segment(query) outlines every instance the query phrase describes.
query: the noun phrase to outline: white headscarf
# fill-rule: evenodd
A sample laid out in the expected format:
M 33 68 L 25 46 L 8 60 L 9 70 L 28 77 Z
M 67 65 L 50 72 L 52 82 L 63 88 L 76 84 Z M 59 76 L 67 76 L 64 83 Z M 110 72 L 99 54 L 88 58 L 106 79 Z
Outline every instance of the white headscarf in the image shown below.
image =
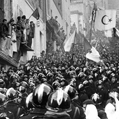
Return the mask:
M 105 108 L 105 113 L 106 111 L 107 117 L 109 119 L 116 119 L 116 116 L 115 113 L 116 115 L 115 111 L 116 113 L 115 108 L 113 105 L 114 104 L 108 103 Z
M 110 96 L 115 100 L 115 108 L 113 104 L 109 103 L 106 105 L 105 110 L 105 111 L 107 115 L 108 119 L 119 119 L 119 100 L 117 99 L 118 93 L 116 92 L 112 92 L 111 94 L 110 92 Z
M 119 119 L 119 99 L 118 101 L 117 96 L 115 96 L 115 100 L 116 104 L 115 107 L 116 105 L 116 113 L 115 111 L 116 115 L 115 113 L 116 119 Z
M 92 104 L 88 104 L 86 108 L 85 115 L 86 115 L 86 119 L 100 119 L 98 116 L 98 112 L 96 107 Z

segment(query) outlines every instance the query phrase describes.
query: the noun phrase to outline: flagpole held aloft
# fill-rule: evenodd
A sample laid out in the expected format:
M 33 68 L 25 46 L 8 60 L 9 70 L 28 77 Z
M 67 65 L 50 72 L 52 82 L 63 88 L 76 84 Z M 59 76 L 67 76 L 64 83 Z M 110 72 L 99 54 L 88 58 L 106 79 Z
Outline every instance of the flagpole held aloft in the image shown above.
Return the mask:
M 84 49 L 85 53 L 89 52 L 91 50 L 92 46 L 91 45 L 83 35 L 84 41 Z
M 101 61 L 99 52 L 93 47 L 91 48 L 91 52 L 89 52 L 86 54 L 86 58 L 95 62 L 98 63 Z
M 39 11 L 39 9 L 37 7 L 31 15 L 30 14 L 29 20 L 31 17 L 32 16 L 38 20 L 40 16 Z
M 27 19 L 30 19 L 32 15 L 32 13 L 29 18 Z
M 76 31 L 74 31 L 71 35 L 71 37 L 70 35 L 68 39 L 64 44 L 64 48 L 65 52 L 70 52 L 73 42 L 74 43 Z
M 92 36 L 93 24 L 95 21 L 96 15 L 97 7 L 94 1 L 94 6 L 92 12 L 91 24 L 90 33 L 89 40 L 91 43 Z

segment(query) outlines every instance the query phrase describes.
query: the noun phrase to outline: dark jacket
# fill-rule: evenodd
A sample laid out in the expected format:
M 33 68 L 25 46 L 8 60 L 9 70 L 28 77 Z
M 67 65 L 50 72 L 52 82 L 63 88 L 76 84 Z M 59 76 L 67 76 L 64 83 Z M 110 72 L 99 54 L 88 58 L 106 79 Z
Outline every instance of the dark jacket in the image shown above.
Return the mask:
M 45 114 L 46 118 L 43 119 L 72 119 L 68 113 L 66 112 L 57 112 L 47 111 Z
M 33 112 L 32 110 L 29 114 L 21 116 L 20 119 L 31 119 L 40 118 L 38 119 L 42 118 L 45 119 L 45 116 L 44 116 L 46 112 L 46 109 L 42 109 L 36 108 L 34 110 L 33 108 Z
M 80 105 L 77 106 L 77 105 L 73 103 L 72 105 L 71 103 L 71 111 L 67 113 L 70 115 L 71 119 L 85 119 L 85 115 L 83 110 L 82 107 L 78 106 Z
M 7 108 L 3 107 L 1 108 L 0 109 L 0 119 L 4 117 L 8 117 L 10 119 L 15 119 L 13 113 L 5 109 Z
M 6 110 L 12 112 L 14 115 L 15 119 L 17 119 L 19 116 L 21 110 L 20 109 L 20 105 L 19 104 L 14 102 L 15 101 L 9 101 L 6 105 Z
M 9 29 L 8 26 L 2 23 L 1 25 L 0 23 L 0 37 L 4 37 L 3 38 L 8 36 L 9 34 L 8 33 Z

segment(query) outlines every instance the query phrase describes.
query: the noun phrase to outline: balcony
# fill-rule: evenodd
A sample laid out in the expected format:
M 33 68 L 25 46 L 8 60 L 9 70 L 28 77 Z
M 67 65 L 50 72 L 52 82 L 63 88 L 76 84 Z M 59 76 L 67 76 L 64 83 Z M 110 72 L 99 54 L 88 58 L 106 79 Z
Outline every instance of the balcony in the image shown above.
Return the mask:
M 21 42 L 21 47 L 23 51 L 35 51 L 29 47 L 26 43 Z
M 3 23 L 1 23 L 0 28 L 1 28 L 0 31 L 0 58 L 1 64 L 7 65 L 6 64 L 16 67 L 19 62 L 21 55 L 25 52 L 30 51 L 34 51 L 30 48 L 32 44 L 32 38 L 34 38 L 34 32 L 35 26 L 32 22 L 32 27 L 30 26 L 31 24 L 24 27 L 23 28 L 23 24 L 25 23 L 25 25 L 27 24 L 24 21 L 24 23 L 20 23 L 22 22 L 18 23 L 18 22 L 15 24 L 13 19 L 11 19 L 7 24 L 7 20 L 3 21 Z M 26 33 L 25 31 L 26 29 Z
M 6 64 L 10 65 L 14 67 L 17 67 L 18 65 L 18 61 L 17 61 L 4 53 L 4 52 L 0 50 L 0 61 L 2 65 L 6 65 Z

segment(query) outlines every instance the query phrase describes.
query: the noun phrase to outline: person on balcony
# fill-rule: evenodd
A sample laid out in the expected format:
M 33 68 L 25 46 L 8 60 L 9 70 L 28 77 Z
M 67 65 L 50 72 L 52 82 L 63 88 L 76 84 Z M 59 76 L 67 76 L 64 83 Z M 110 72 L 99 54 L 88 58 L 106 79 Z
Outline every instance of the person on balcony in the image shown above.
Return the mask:
M 26 19 L 26 38 L 27 44 L 28 46 L 29 39 L 30 35 L 29 37 L 30 32 L 30 28 L 29 19 Z
M 27 44 L 31 49 L 32 43 L 32 41 L 34 37 L 35 25 L 32 20 L 31 22 L 30 20 L 30 30 L 29 35 L 28 44 Z
M 17 52 L 15 56 L 14 54 L 14 58 L 18 61 L 19 61 L 21 54 L 21 49 L 20 48 L 23 37 L 24 39 L 23 34 L 22 22 L 22 18 L 23 17 L 19 16 L 18 15 L 15 29 L 16 34 L 17 48 Z
M 22 35 L 23 35 L 22 38 L 22 43 L 25 43 L 26 45 L 26 16 L 24 15 L 22 17 L 22 21 L 21 23 L 22 27 L 21 25 Z
M 20 49 L 20 45 L 22 36 L 22 29 L 21 31 L 22 23 L 22 19 L 19 15 L 17 18 L 16 28 L 16 32 L 17 42 L 17 51 L 21 50 Z
M 0 30 L 0 47 L 2 51 L 5 51 L 7 47 L 8 46 L 6 46 L 9 34 L 8 29 L 7 19 L 3 19 L 3 21 L 0 26 L 1 27 Z
M 13 51 L 17 52 L 16 46 L 17 48 L 16 44 L 17 40 L 16 42 L 16 37 L 15 26 L 16 28 L 13 17 L 12 19 L 10 19 L 9 23 L 8 21 L 9 33 L 11 36 L 9 39 L 10 46 L 9 49 L 9 56 L 13 57 L 11 56 L 13 56 Z

